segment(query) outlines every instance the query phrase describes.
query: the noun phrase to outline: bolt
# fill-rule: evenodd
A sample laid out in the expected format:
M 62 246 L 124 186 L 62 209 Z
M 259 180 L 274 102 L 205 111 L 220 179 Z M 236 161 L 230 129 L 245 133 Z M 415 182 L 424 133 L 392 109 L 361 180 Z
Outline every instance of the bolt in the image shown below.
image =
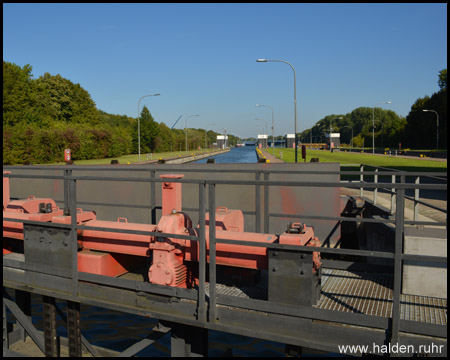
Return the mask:
M 167 271 L 165 272 L 167 275 L 171 273 L 170 272 L 169 270 L 165 270 Z
M 273 272 L 274 270 L 274 272 L 278 270 L 278 267 L 276 266 L 274 266 L 272 270 Z
M 304 273 L 303 269 L 302 271 L 301 269 L 300 274 L 303 275 Z
M 161 263 L 158 263 L 157 266 L 159 269 L 161 267 Z

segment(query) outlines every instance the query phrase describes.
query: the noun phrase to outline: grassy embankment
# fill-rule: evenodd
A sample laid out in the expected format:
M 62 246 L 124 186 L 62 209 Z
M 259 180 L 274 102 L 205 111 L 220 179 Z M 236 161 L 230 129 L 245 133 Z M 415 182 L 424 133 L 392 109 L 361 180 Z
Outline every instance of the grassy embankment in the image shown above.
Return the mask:
M 341 151 L 332 153 L 326 150 L 313 150 L 307 149 L 306 154 L 306 162 L 310 162 L 312 158 L 319 158 L 319 162 L 338 162 L 341 164 L 365 164 L 373 166 L 390 168 L 405 171 L 410 171 L 443 172 L 447 172 L 447 161 L 439 161 L 422 158 L 407 158 L 383 155 L 377 155 L 358 153 L 354 153 Z M 294 149 L 285 149 L 275 149 L 275 156 L 280 159 L 280 150 L 282 153 L 282 160 L 286 162 L 294 162 L 295 158 L 295 154 Z M 299 148 L 298 153 L 298 162 L 302 162 L 304 161 L 301 157 L 301 151 Z
M 131 154 L 118 157 L 102 159 L 80 160 L 74 160 L 75 165 L 101 165 L 110 164 L 112 159 L 117 159 L 119 162 L 119 164 L 131 164 L 139 162 L 139 154 Z M 182 157 L 187 155 L 196 154 L 194 155 L 206 153 L 204 150 L 192 150 L 187 153 L 184 151 L 172 152 L 154 153 L 147 158 L 147 154 L 141 154 L 141 162 L 149 160 L 168 159 L 166 158 Z M 65 165 L 65 162 L 61 161 L 56 163 L 46 164 L 49 165 Z

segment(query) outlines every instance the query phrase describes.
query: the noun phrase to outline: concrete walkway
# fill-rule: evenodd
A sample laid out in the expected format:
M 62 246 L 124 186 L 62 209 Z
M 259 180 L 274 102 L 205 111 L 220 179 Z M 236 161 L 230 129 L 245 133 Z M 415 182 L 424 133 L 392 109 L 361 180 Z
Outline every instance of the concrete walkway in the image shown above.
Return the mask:
M 269 163 L 284 163 L 284 161 L 277 158 L 272 155 L 272 152 L 269 153 L 267 150 L 263 149 L 261 149 L 261 153 L 265 156 L 266 160 L 268 160 Z

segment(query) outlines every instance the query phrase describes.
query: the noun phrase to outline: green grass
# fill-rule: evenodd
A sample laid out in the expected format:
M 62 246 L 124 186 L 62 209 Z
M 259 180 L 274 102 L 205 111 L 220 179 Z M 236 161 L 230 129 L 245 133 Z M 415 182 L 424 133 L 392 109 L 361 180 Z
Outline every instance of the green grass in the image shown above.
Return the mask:
M 311 158 L 319 158 L 319 162 L 338 162 L 341 164 L 365 164 L 373 166 L 390 168 L 405 171 L 425 171 L 430 172 L 434 171 L 439 172 L 447 172 L 447 161 L 437 161 L 428 159 L 414 158 L 411 159 L 391 156 L 377 155 L 358 153 L 354 153 L 341 151 L 332 153 L 326 150 L 316 150 L 306 149 L 306 162 L 310 162 Z M 282 159 L 286 162 L 295 162 L 295 154 L 294 149 L 279 149 L 275 148 L 275 156 L 280 159 L 280 150 L 282 153 Z M 298 162 L 302 162 L 304 161 L 301 157 L 301 149 L 298 149 Z
M 139 154 L 131 154 L 118 157 L 102 159 L 80 160 L 73 160 L 76 165 L 101 165 L 110 164 L 112 159 L 117 159 L 119 162 L 119 164 L 130 164 L 134 163 L 139 162 Z M 164 159 L 176 157 L 181 157 L 187 155 L 196 154 L 194 155 L 206 153 L 204 150 L 193 150 L 186 153 L 185 151 L 156 153 L 153 154 L 148 160 L 152 159 L 153 160 Z M 147 155 L 142 153 L 141 154 L 141 162 L 147 161 Z M 61 161 L 56 163 L 46 164 L 47 165 L 65 165 L 65 161 Z

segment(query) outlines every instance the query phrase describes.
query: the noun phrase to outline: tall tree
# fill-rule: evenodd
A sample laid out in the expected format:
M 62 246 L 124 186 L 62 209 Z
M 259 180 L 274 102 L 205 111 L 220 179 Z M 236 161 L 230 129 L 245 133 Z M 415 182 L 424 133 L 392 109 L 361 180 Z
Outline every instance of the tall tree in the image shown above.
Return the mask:
M 43 76 L 39 77 L 36 81 L 40 98 L 40 109 L 45 115 L 49 116 L 54 120 L 59 120 L 71 123 L 87 123 L 92 125 L 96 125 L 99 119 L 99 115 L 94 102 L 91 98 L 89 93 L 78 84 L 74 84 L 69 80 L 64 78 L 58 74 L 54 76 L 46 72 Z
M 32 79 L 32 65 L 27 64 L 22 68 L 15 64 L 3 61 L 3 125 L 14 125 L 22 121 L 26 121 L 30 116 L 30 111 L 33 107 L 34 97 L 34 88 Z
M 441 90 L 447 89 L 447 69 L 444 69 L 440 71 L 439 76 L 438 84 Z
M 154 152 L 156 147 L 156 139 L 159 133 L 159 124 L 155 122 L 150 112 L 145 105 L 140 115 L 140 135 L 141 153 Z M 136 131 L 137 134 L 137 128 Z

